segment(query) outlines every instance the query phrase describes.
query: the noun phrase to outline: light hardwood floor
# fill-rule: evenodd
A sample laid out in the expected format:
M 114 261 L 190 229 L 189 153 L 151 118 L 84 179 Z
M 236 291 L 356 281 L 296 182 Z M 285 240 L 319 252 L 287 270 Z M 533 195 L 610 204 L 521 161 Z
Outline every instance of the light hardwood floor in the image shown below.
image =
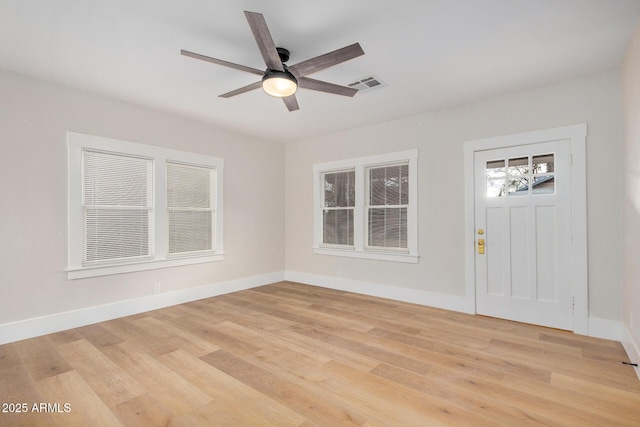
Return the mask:
M 226 426 L 424 426 L 451 425 L 640 426 L 640 382 L 631 368 L 620 363 L 628 360 L 620 343 L 581 336 L 572 333 L 286 282 L 261 287 L 0 346 L 0 401 L 6 410 L 10 404 L 27 403 L 27 413 L 0 413 L 0 425 L 67 426 Z M 35 412 L 33 404 L 48 403 L 52 412 Z

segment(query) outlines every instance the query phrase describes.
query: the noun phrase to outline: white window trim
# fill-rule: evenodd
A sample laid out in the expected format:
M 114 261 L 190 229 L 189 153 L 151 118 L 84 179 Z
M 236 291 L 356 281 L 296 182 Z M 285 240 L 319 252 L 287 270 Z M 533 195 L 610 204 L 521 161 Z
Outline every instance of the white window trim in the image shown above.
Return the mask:
M 223 196 L 223 174 L 224 160 L 220 158 L 108 138 L 71 132 L 67 132 L 68 158 L 68 229 L 69 233 L 68 248 L 68 279 L 75 279 L 202 263 L 224 260 L 223 239 Z M 151 236 L 153 248 L 153 259 L 108 265 L 82 266 L 83 236 L 82 191 L 82 153 L 84 148 L 151 158 L 153 159 L 153 196 L 154 204 Z M 168 237 L 166 199 L 166 161 L 172 161 L 212 168 L 216 171 L 215 255 L 209 253 L 205 256 L 186 256 L 182 258 L 167 254 Z
M 405 151 L 315 164 L 313 166 L 314 222 L 314 233 L 313 254 L 409 263 L 417 263 L 419 258 L 418 249 L 418 211 L 417 169 L 418 149 Z M 408 252 L 399 253 L 395 250 L 383 250 L 366 247 L 366 231 L 365 204 L 363 199 L 367 194 L 365 174 L 367 168 L 398 163 L 403 161 L 409 163 L 409 206 L 407 212 L 407 240 Z M 344 171 L 355 169 L 355 187 L 354 232 L 354 248 L 322 245 L 323 228 L 321 211 L 322 189 L 321 177 L 323 173 Z

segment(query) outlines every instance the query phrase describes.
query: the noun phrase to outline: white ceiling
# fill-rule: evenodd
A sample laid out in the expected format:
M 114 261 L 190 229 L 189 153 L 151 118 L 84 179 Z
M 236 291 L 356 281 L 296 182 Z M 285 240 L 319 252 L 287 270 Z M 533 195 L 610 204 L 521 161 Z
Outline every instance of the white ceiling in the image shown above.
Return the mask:
M 420 113 L 449 106 L 618 68 L 640 14 L 640 0 L 325 0 L 321 1 L 261 0 L 0 0 L 0 68 L 9 70 L 213 123 L 217 126 L 278 141 L 288 142 Z M 385 87 L 359 93 L 353 99 L 306 90 L 297 93 L 300 110 L 289 113 L 282 102 L 257 90 L 225 100 L 218 95 L 256 81 L 257 76 L 179 55 L 180 48 L 260 69 L 265 67 L 244 15 L 243 10 L 263 13 L 276 45 L 291 50 L 290 65 L 359 41 L 366 55 L 314 74 L 310 77 L 343 85 L 372 74 L 385 83 Z

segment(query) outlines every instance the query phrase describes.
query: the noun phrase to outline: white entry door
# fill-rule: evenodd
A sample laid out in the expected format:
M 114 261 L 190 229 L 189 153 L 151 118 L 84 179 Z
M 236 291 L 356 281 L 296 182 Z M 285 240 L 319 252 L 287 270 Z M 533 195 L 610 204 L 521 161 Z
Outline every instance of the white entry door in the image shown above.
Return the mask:
M 476 310 L 480 314 L 568 330 L 574 330 L 572 275 L 571 159 L 571 140 L 557 140 L 474 152 L 475 258 Z

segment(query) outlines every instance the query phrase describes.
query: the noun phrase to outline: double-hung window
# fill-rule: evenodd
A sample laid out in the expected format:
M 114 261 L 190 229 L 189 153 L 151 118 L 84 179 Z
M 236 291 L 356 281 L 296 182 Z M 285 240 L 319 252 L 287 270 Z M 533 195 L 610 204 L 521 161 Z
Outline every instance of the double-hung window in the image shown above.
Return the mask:
M 409 207 L 409 161 L 386 166 L 374 166 L 366 169 L 367 191 L 365 197 L 365 207 L 367 219 L 367 235 L 366 248 L 371 249 L 398 252 L 408 252 L 408 220 L 407 216 Z
M 69 153 L 69 258 L 68 275 L 71 279 L 223 260 L 221 212 L 223 160 L 219 158 L 123 141 L 69 132 L 67 138 Z
M 89 266 L 120 262 L 128 260 L 144 260 L 152 258 L 152 250 L 150 234 L 153 208 L 152 159 L 141 157 L 84 149 L 82 153 L 83 175 L 82 213 L 83 229 L 82 266 Z
M 418 258 L 417 231 L 417 149 L 395 153 L 323 163 L 314 165 L 314 254 L 342 256 L 416 263 Z
M 342 246 L 353 247 L 354 243 L 354 220 L 355 198 L 355 174 L 354 170 L 327 172 L 322 175 L 323 191 L 323 243 L 328 246 L 344 247 Z
M 215 201 L 216 175 L 214 170 L 208 167 L 196 166 L 182 164 L 171 161 L 167 163 L 167 214 L 168 236 L 168 256 L 207 254 L 214 251 Z

